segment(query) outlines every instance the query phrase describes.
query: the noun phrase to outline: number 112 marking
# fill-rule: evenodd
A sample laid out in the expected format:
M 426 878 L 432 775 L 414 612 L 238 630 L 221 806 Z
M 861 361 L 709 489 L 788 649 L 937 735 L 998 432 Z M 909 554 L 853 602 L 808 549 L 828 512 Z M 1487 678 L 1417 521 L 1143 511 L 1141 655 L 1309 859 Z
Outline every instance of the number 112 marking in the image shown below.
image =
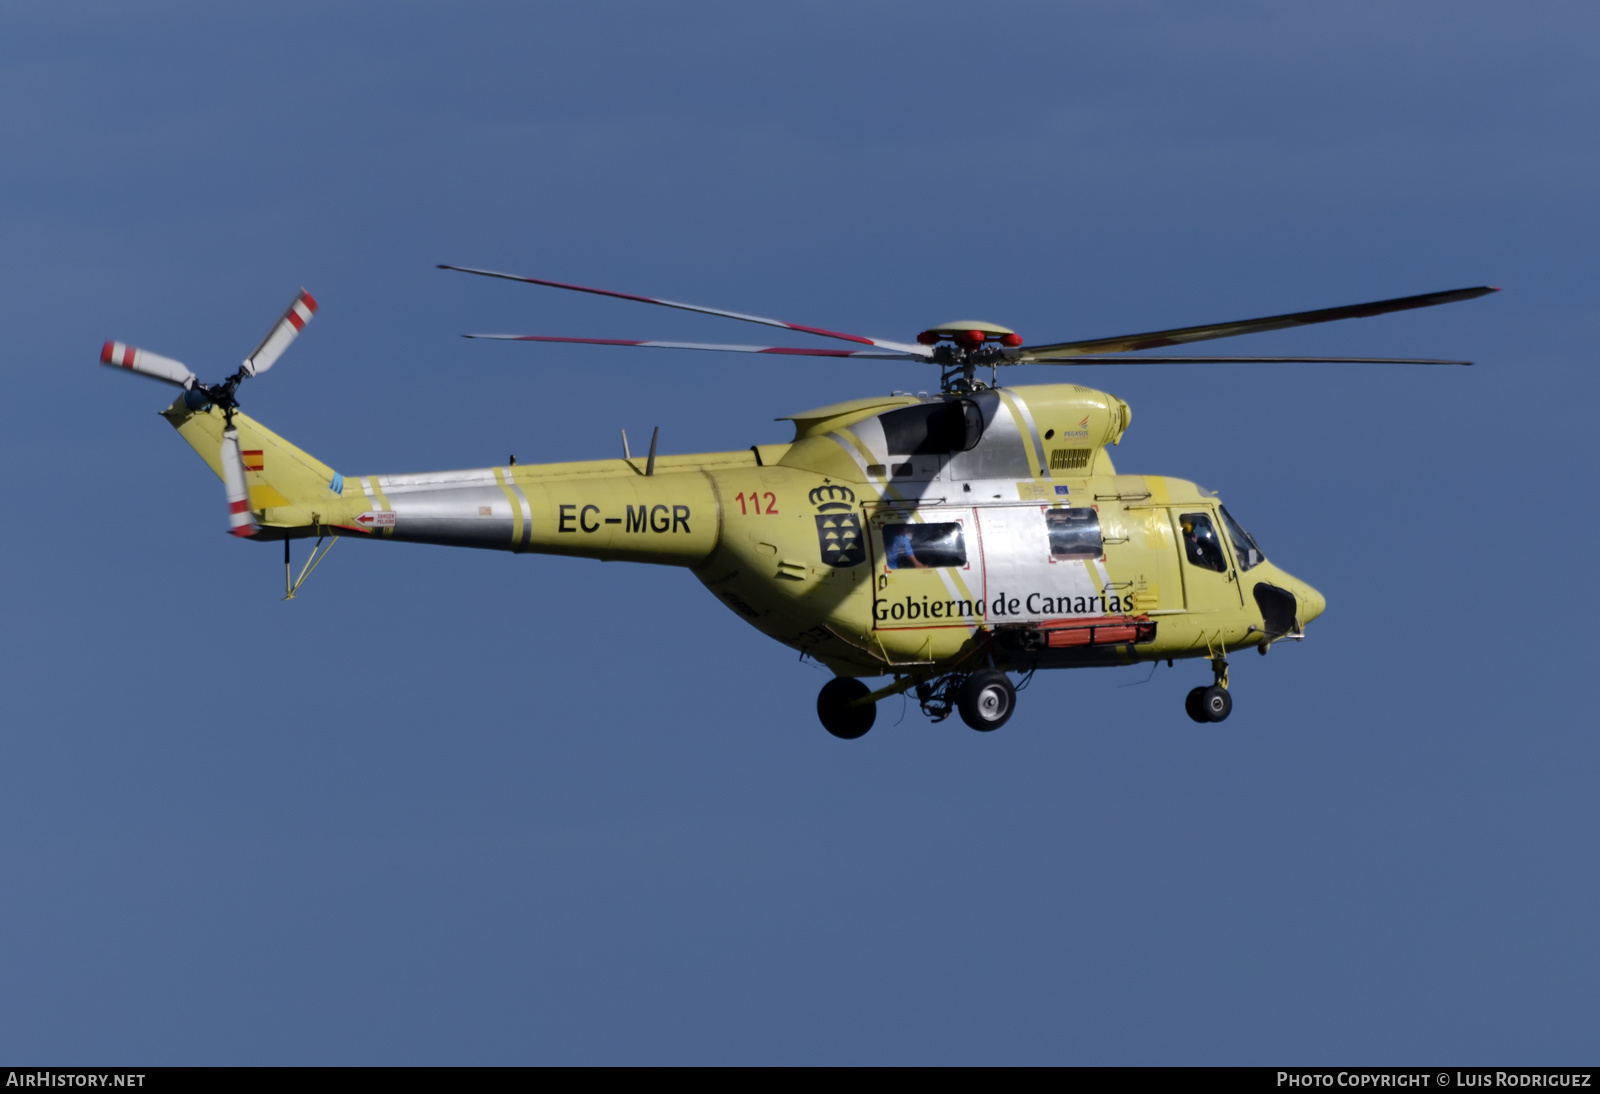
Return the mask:
M 762 494 L 751 492 L 748 496 L 742 492 L 737 495 L 736 500 L 740 503 L 742 515 L 751 515 L 752 508 L 755 515 L 778 515 L 775 493 L 769 491 Z M 762 507 L 763 497 L 766 502 L 766 509 Z

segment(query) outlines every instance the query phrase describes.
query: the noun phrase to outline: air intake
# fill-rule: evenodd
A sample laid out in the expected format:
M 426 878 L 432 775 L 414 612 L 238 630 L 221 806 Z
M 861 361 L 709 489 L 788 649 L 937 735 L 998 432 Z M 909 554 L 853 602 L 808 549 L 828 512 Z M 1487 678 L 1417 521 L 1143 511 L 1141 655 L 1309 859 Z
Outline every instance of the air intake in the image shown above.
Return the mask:
M 1050 461 L 1050 470 L 1079 470 L 1086 469 L 1089 465 L 1093 449 L 1074 449 L 1059 448 L 1051 450 Z

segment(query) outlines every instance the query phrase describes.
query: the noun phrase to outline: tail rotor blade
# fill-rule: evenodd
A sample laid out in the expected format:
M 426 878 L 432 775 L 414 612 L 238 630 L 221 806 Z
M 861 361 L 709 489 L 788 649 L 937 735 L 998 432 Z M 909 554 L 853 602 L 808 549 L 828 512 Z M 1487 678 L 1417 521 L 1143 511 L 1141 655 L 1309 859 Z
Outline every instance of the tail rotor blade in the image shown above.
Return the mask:
M 189 389 L 196 383 L 197 377 L 181 362 L 115 341 L 107 341 L 102 348 L 101 363 L 109 366 L 122 368 L 146 376 Z
M 236 536 L 247 537 L 255 535 L 259 528 L 250 509 L 245 469 L 237 429 L 230 425 L 222 433 L 220 456 L 228 506 L 230 533 Z
M 295 339 L 317 310 L 318 304 L 308 292 L 302 288 L 280 319 L 251 354 L 245 360 L 242 367 L 245 374 L 253 377 L 269 369 Z

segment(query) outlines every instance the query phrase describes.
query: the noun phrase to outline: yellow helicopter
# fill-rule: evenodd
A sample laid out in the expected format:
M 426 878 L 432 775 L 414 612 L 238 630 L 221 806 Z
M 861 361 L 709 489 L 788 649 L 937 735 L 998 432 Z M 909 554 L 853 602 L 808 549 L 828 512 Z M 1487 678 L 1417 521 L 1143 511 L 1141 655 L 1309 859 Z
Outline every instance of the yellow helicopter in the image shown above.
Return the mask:
M 1118 473 L 1108 453 L 1130 427 L 1131 409 L 1118 397 L 1072 383 L 1001 387 L 997 369 L 1022 364 L 1142 364 L 1232 361 L 1447 364 L 1471 362 L 1404 358 L 1119 356 L 1135 351 L 1449 303 L 1498 291 L 1484 286 L 1206 326 L 1033 346 L 1009 328 L 970 319 L 931 327 L 904 344 L 690 304 L 466 267 L 442 269 L 606 296 L 807 333 L 853 344 L 837 349 L 490 334 L 474 338 L 918 361 L 941 368 L 940 394 L 862 398 L 792 414 L 794 439 L 733 452 L 658 455 L 656 432 L 643 459 L 633 454 L 624 430 L 619 459 L 405 474 L 344 476 L 241 412 L 235 395 L 241 383 L 269 369 L 315 314 L 317 302 L 304 290 L 235 373 L 209 386 L 177 360 L 107 341 L 100 361 L 185 389 L 162 414 L 223 480 L 232 534 L 260 541 L 283 540 L 288 598 L 341 536 L 683 566 L 747 623 L 836 673 L 817 698 L 819 720 L 837 738 L 858 739 L 873 726 L 878 700 L 910 691 L 935 722 L 955 711 L 975 730 L 992 731 L 1007 722 L 1017 705 L 1012 673 L 1207 658 L 1214 681 L 1189 692 L 1184 708 L 1196 722 L 1220 722 L 1229 716 L 1228 655 L 1298 638 L 1326 606 L 1321 593 L 1274 564 L 1217 496 L 1177 477 Z M 289 568 L 289 541 L 318 539 L 297 579 Z

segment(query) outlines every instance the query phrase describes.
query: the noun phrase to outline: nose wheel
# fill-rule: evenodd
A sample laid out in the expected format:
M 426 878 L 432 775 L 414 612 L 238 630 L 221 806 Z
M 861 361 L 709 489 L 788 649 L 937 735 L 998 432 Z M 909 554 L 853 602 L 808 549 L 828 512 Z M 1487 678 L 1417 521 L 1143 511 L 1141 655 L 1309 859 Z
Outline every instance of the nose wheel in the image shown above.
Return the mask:
M 1218 657 L 1212 660 L 1215 683 L 1210 687 L 1197 687 L 1190 691 L 1185 699 L 1185 710 L 1191 719 L 1199 723 L 1215 723 L 1224 721 L 1231 713 L 1232 705 L 1231 696 L 1228 690 L 1228 665 L 1226 659 Z
M 1206 687 L 1202 686 L 1192 690 L 1185 699 L 1185 710 L 1194 721 L 1201 723 L 1220 722 L 1226 719 L 1231 712 L 1232 702 L 1227 690 L 1218 686 Z

